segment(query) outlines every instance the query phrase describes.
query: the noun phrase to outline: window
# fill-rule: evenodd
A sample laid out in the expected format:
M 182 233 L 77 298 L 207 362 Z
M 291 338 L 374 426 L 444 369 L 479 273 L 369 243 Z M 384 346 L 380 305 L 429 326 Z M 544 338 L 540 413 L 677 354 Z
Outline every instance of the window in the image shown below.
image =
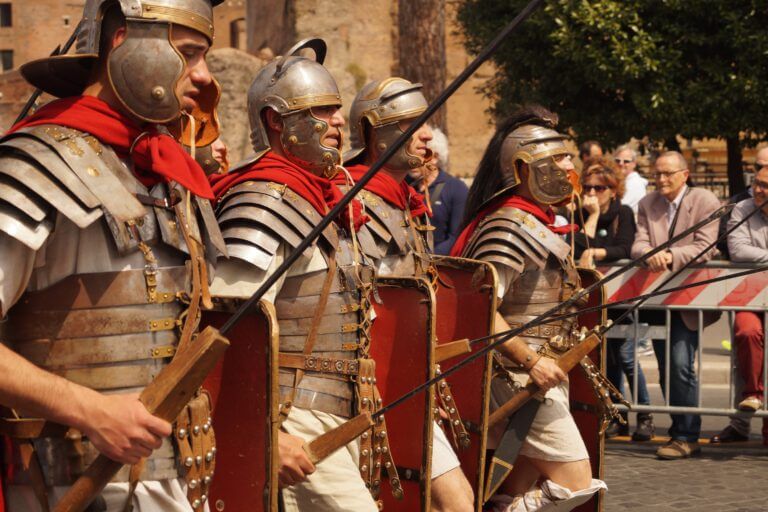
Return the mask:
M 0 27 L 12 27 L 12 18 L 11 3 L 0 3 Z
M 246 23 L 245 18 L 240 18 L 230 22 L 230 46 L 233 48 L 245 50 L 246 46 L 246 40 L 247 36 L 246 31 Z
M 13 69 L 14 64 L 13 63 L 13 50 L 0 50 L 0 63 L 2 63 L 2 71 L 7 71 Z

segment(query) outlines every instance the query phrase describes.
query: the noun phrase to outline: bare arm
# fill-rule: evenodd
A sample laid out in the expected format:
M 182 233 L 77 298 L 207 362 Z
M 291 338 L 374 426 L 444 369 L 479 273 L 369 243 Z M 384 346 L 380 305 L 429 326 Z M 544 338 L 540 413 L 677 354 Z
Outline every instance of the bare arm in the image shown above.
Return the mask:
M 19 410 L 30 416 L 36 416 L 74 427 L 83 432 L 100 452 L 113 459 L 128 464 L 134 464 L 160 446 L 163 438 L 171 434 L 171 424 L 152 416 L 138 399 L 138 395 L 105 395 L 52 374 L 37 367 L 5 346 L 0 344 L 0 403 Z
M 541 388 L 545 390 L 553 387 L 567 378 L 566 374 L 562 371 L 552 359 L 541 356 L 534 351 L 523 341 L 516 337 L 514 337 L 497 347 L 497 350 L 509 359 L 525 368 L 529 370 L 530 375 L 534 382 Z M 495 320 L 495 332 L 498 333 L 510 330 L 509 326 L 500 313 L 497 312 Z

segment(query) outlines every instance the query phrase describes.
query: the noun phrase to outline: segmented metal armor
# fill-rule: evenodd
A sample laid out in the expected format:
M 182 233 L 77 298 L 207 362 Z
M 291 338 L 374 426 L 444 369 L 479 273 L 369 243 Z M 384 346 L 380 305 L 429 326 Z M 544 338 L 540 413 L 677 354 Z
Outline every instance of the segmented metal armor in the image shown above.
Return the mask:
M 180 343 L 188 343 L 196 328 L 200 304 L 209 301 L 206 253 L 211 261 L 226 250 L 209 201 L 189 195 L 182 187 L 158 184 L 148 190 L 132 174 L 111 148 L 85 133 L 53 124 L 18 130 L 0 141 L 0 230 L 50 262 L 58 255 L 44 252 L 55 228 L 62 229 L 64 218 L 81 230 L 101 229 L 112 243 L 106 252 L 116 263 L 140 253 L 144 264 L 124 271 L 117 263 L 114 271 L 93 273 L 76 267 L 58 282 L 38 287 L 33 271 L 29 289 L 9 311 L 5 322 L 1 324 L 0 338 L 34 364 L 77 383 L 101 391 L 138 391 L 151 382 L 176 353 Z M 215 448 L 206 394 L 195 397 L 177 421 L 174 444 L 169 439 L 148 458 L 140 479 L 159 480 L 188 476 L 191 503 L 201 506 L 206 485 L 213 473 Z M 90 443 L 75 432 L 62 431 L 50 437 L 44 432 L 34 441 L 46 486 L 70 486 L 97 454 Z M 38 485 L 27 471 L 16 471 L 8 483 Z M 128 468 L 119 473 L 114 481 L 128 481 Z M 5 462 L 21 463 L 18 449 Z M 18 436 L 18 444 L 26 443 L 24 434 Z

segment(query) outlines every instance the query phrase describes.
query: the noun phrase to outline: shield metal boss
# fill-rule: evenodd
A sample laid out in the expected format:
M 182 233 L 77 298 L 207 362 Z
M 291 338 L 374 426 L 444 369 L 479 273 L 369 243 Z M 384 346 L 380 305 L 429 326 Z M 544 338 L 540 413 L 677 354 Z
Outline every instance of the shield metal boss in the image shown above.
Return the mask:
M 581 367 L 577 365 L 569 374 L 570 385 L 569 392 L 571 408 L 571 412 L 589 453 L 593 478 L 602 479 L 603 473 L 604 451 L 604 436 L 600 436 L 600 416 L 596 413 L 598 404 L 593 387 Z M 607 317 L 605 308 L 601 311 L 584 314 L 578 317 L 578 325 L 590 329 L 605 322 Z M 599 512 L 602 508 L 602 503 L 604 491 L 600 491 L 586 503 L 573 510 L 580 512 Z M 578 268 L 582 288 L 586 288 L 604 277 L 598 271 Z M 589 356 L 600 371 L 605 372 L 606 349 L 604 340 Z M 601 286 L 591 293 L 588 298 L 587 307 L 600 305 L 605 303 L 605 289 Z
M 278 511 L 278 487 L 277 478 L 278 458 L 277 443 L 279 410 L 278 375 L 278 326 L 274 305 L 262 300 L 227 335 L 231 345 L 226 354 L 206 379 L 204 386 L 210 393 L 213 403 L 213 424 L 216 435 L 216 469 L 208 496 L 211 510 L 274 512 Z M 201 328 L 207 325 L 219 327 L 232 315 L 230 311 L 208 311 L 203 313 Z
M 375 304 L 376 317 L 371 332 L 370 356 L 376 361 L 377 386 L 384 405 L 388 404 L 434 376 L 435 299 L 431 287 L 426 280 L 419 278 L 379 278 L 376 283 L 381 302 Z M 434 389 L 430 388 L 386 413 L 387 435 L 403 489 L 403 500 L 398 500 L 393 497 L 388 477 L 382 474 L 380 499 L 384 501 L 384 510 L 395 510 L 413 512 L 430 510 L 431 468 L 434 397 Z
M 435 259 L 433 264 L 438 272 L 436 291 L 437 305 L 437 323 L 436 332 L 438 346 L 458 340 L 484 337 L 492 333 L 497 304 L 496 299 L 497 278 L 495 270 L 491 264 L 470 259 L 445 257 Z M 481 511 L 482 505 L 487 435 L 487 422 L 489 410 L 489 394 L 491 374 L 491 352 L 482 356 L 447 378 L 456 405 L 469 438 L 469 446 L 455 445 L 462 470 L 475 491 L 475 510 Z M 467 353 L 440 362 L 441 371 L 449 370 L 471 354 Z M 472 348 L 473 353 L 485 347 L 488 343 L 477 343 Z M 446 425 L 446 434 L 450 438 L 450 426 Z

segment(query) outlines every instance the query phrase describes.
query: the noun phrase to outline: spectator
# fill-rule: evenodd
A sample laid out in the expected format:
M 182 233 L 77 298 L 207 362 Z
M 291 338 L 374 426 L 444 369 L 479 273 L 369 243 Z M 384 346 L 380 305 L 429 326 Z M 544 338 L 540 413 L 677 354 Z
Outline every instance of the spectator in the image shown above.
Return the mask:
M 621 200 L 622 204 L 629 206 L 635 215 L 637 214 L 637 207 L 639 202 L 646 194 L 648 180 L 641 176 L 637 171 L 637 154 L 634 149 L 628 146 L 621 146 L 615 153 L 615 161 L 619 168 L 624 173 L 625 187 L 625 193 Z
M 721 218 L 719 228 L 718 237 L 719 241 L 717 247 L 721 254 L 723 259 L 730 259 L 727 239 L 725 235 L 727 231 L 727 225 L 732 213 L 729 212 Z M 756 155 L 755 170 L 757 174 L 763 167 L 768 168 L 768 147 L 760 149 Z M 729 199 L 729 203 L 735 204 L 753 197 L 753 188 L 747 188 L 747 189 L 733 196 Z M 746 428 L 748 431 L 748 424 Z
M 738 363 L 738 371 L 742 379 L 741 394 L 742 401 L 737 405 L 739 410 L 753 412 L 763 408 L 763 392 L 764 330 L 763 326 L 764 314 L 748 311 L 736 312 L 734 323 L 735 350 Z M 728 235 L 728 246 L 732 262 L 768 263 L 768 207 L 763 207 L 762 211 L 755 214 Z M 760 159 L 768 156 L 768 151 L 762 149 L 758 156 L 758 168 L 751 188 L 753 197 L 739 202 L 732 212 L 728 225 L 729 230 L 747 216 L 753 209 L 762 204 L 768 199 L 768 162 Z M 733 416 L 728 427 L 710 439 L 714 443 L 722 443 L 747 440 L 749 436 L 750 422 L 748 418 L 740 418 Z M 763 444 L 768 445 L 768 418 L 763 418 Z
M 634 215 L 630 207 L 621 204 L 624 187 L 623 173 L 610 159 L 603 157 L 587 159 L 581 175 L 583 211 L 577 222 L 583 230 L 574 235 L 574 257 L 579 259 L 580 266 L 591 268 L 596 260 L 610 262 L 629 257 L 636 230 Z M 623 395 L 623 382 L 625 374 L 630 386 L 634 391 L 635 365 L 634 339 L 620 340 L 607 343 L 607 377 Z M 637 428 L 632 437 L 636 441 L 647 441 L 653 438 L 654 430 L 652 414 L 640 413 L 637 417 Z M 650 400 L 642 367 L 637 365 L 638 398 L 637 403 L 641 405 L 650 405 Z M 613 422 L 606 431 L 606 437 L 629 434 L 629 425 Z M 620 310 L 608 310 L 609 317 L 615 318 L 622 314 Z
M 586 162 L 587 159 L 595 157 L 603 156 L 604 154 L 602 147 L 599 142 L 593 140 L 589 140 L 582 143 L 579 147 L 579 157 L 582 163 Z
M 433 137 L 428 146 L 434 154 L 432 162 L 436 162 L 436 166 L 427 164 L 426 173 L 421 169 L 414 170 L 410 177 L 413 181 L 416 189 L 423 193 L 428 187 L 428 195 L 433 215 L 430 221 L 434 227 L 434 254 L 448 255 L 460 231 L 468 190 L 467 186 L 459 179 L 448 174 L 448 140 L 444 133 L 438 128 L 432 128 Z
M 637 258 L 668 241 L 672 236 L 685 230 L 712 213 L 719 207 L 719 200 L 709 191 L 686 186 L 689 175 L 688 164 L 679 152 L 669 151 L 660 155 L 655 163 L 654 177 L 657 189 L 641 200 L 638 207 L 637 236 L 632 248 L 631 257 Z M 670 378 L 670 389 L 665 390 L 670 406 L 697 406 L 698 380 L 694 367 L 694 360 L 699 340 L 697 312 L 672 311 L 669 328 Z M 648 267 L 653 271 L 676 270 L 690 261 L 716 239 L 717 225 L 710 222 L 647 260 Z M 670 441 L 655 452 L 660 459 L 680 459 L 689 457 L 701 451 L 698 443 L 701 427 L 700 415 L 684 414 L 673 414 L 669 431 Z M 664 340 L 653 340 L 663 391 L 665 386 L 665 370 L 666 364 Z M 697 260 L 701 262 L 711 258 L 712 250 Z M 704 314 L 705 323 L 713 321 L 711 315 Z

